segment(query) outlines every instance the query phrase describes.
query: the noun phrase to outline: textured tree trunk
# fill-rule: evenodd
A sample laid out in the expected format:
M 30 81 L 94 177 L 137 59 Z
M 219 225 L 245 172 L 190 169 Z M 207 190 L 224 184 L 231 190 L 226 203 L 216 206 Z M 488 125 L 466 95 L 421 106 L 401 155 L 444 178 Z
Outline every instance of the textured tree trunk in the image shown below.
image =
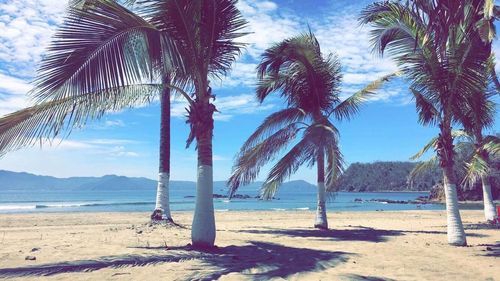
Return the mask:
M 151 217 L 154 220 L 165 220 L 172 221 L 169 203 L 169 188 L 170 166 L 170 88 L 165 87 L 161 96 L 161 115 L 160 136 L 159 171 L 155 209 Z M 169 78 L 165 78 L 163 82 L 168 83 Z
M 447 166 L 443 167 L 445 196 L 446 203 L 447 219 L 447 231 L 448 243 L 452 245 L 459 246 L 467 246 L 466 237 L 461 218 L 459 211 L 458 203 L 457 188 L 454 180 L 453 167 Z
M 321 152 L 317 158 L 317 174 L 318 178 L 317 183 L 318 192 L 317 197 L 317 206 L 316 217 L 314 227 L 322 229 L 328 229 L 328 226 L 326 210 L 326 204 L 324 171 L 324 156 Z
M 193 246 L 202 247 L 212 247 L 215 241 L 216 231 L 213 200 L 213 175 L 212 152 L 213 116 L 213 112 L 212 105 L 208 103 L 201 105 L 204 121 L 204 127 L 195 129 L 199 132 L 196 137 L 197 141 L 198 163 L 197 189 L 195 211 L 192 226 L 192 242 Z
M 496 212 L 496 208 L 494 203 L 491 191 L 491 185 L 488 177 L 483 175 L 482 180 L 483 196 L 484 208 L 484 212 L 486 221 L 491 221 L 495 220 L 497 216 Z
M 436 151 L 440 161 L 440 165 L 443 171 L 443 176 L 444 180 L 443 182 L 445 194 L 447 219 L 447 236 L 449 244 L 457 246 L 467 246 L 466 238 L 459 210 L 458 204 L 457 187 L 453 170 L 454 162 L 454 151 L 453 138 L 451 134 L 451 118 L 449 113 L 445 112 L 443 114 L 443 120 L 440 124 L 440 135 L 436 147 Z

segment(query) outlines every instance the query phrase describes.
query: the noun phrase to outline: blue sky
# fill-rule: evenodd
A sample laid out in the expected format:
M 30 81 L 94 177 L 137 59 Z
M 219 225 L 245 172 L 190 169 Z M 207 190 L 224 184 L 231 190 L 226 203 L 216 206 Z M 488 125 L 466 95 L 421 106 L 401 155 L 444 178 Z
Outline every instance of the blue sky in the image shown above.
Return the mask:
M 368 40 L 368 28 L 358 26 L 357 19 L 360 10 L 372 1 L 321 0 L 314 1 L 284 0 L 280 1 L 239 1 L 238 6 L 249 23 L 248 31 L 252 33 L 241 40 L 250 43 L 229 76 L 220 81 L 211 81 L 217 98 L 217 106 L 221 113 L 216 116 L 214 139 L 214 179 L 225 180 L 229 176 L 234 156 L 240 146 L 266 116 L 284 106 L 277 96 L 260 105 L 254 100 L 255 67 L 263 50 L 272 44 L 306 30 L 309 25 L 318 38 L 324 53 L 334 52 L 338 54 L 343 65 L 344 76 L 342 88 L 344 97 L 355 92 L 371 81 L 396 70 L 395 65 L 387 58 L 380 58 L 372 54 Z M 13 152 L 0 159 L 0 169 L 28 172 L 62 177 L 77 176 L 98 176 L 110 174 L 156 178 L 158 168 L 159 116 L 159 104 L 156 102 L 148 106 L 108 114 L 102 120 L 90 123 L 85 128 L 74 131 L 69 138 L 62 142 L 58 139 L 46 145 Z M 363 107 L 359 115 L 351 121 L 338 124 L 341 134 L 341 148 L 347 163 L 393 160 L 405 161 L 438 132 L 435 128 L 425 128 L 418 124 L 413 101 L 405 88 L 405 81 L 399 80 L 387 85 Z M 0 88 L 0 116 L 29 105 L 30 101 L 26 95 L 30 88 L 29 82 L 34 76 L 37 64 L 57 26 L 61 22 L 66 3 L 62 1 L 44 0 L 0 0 Z M 184 120 L 184 102 L 174 101 L 172 107 L 172 165 L 171 178 L 178 180 L 194 180 L 196 173 L 196 151 L 192 148 L 185 150 L 185 141 L 189 132 Z M 312 182 L 316 181 L 314 169 L 303 168 L 291 179 L 302 179 Z M 266 174 L 266 169 L 262 169 L 261 180 Z M 498 131 L 497 125 L 490 131 Z

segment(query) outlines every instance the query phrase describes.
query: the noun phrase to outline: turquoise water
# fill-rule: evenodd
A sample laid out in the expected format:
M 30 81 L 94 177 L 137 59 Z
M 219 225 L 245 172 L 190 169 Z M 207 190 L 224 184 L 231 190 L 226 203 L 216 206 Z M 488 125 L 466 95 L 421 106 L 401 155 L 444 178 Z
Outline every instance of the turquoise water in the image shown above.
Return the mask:
M 64 212 L 116 212 L 149 211 L 154 209 L 155 190 L 149 189 L 126 191 L 46 191 L 41 192 L 31 191 L 3 190 L 0 194 L 0 213 Z M 365 202 L 371 199 L 412 200 L 420 196 L 426 196 L 427 192 L 412 193 L 396 192 L 356 193 L 338 192 L 327 204 L 327 208 L 332 211 L 364 211 L 387 210 L 439 210 L 445 207 L 440 204 L 427 204 L 423 205 L 409 204 L 387 204 L 376 202 Z M 254 199 L 214 199 L 215 211 L 254 210 L 273 210 L 277 211 L 294 210 L 314 210 L 316 206 L 316 190 L 311 188 L 290 191 L 282 190 L 276 195 L 277 200 L 265 201 Z M 192 188 L 180 188 L 170 191 L 171 209 L 175 211 L 194 209 L 195 200 L 194 196 L 195 192 Z M 242 189 L 238 194 L 245 194 L 253 197 L 259 194 L 257 190 Z M 216 190 L 215 193 L 224 194 L 224 190 Z M 355 202 L 355 199 L 362 199 L 364 202 Z

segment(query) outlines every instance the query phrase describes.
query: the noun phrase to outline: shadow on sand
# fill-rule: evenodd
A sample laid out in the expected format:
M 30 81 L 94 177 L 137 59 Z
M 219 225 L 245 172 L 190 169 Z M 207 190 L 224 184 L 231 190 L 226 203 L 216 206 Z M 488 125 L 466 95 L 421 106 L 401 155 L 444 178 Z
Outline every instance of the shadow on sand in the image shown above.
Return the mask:
M 172 248 L 163 255 L 128 255 L 104 257 L 93 260 L 83 260 L 48 264 L 36 266 L 0 269 L 0 278 L 35 276 L 47 276 L 64 273 L 93 271 L 105 268 L 116 268 L 149 265 L 195 259 L 200 261 L 210 267 L 215 267 L 210 270 L 195 271 L 192 276 L 185 277 L 189 280 L 212 280 L 228 274 L 240 272 L 251 275 L 252 279 L 267 279 L 275 277 L 286 277 L 297 273 L 334 267 L 338 264 L 346 261 L 351 254 L 343 252 L 335 252 L 291 247 L 270 243 L 251 241 L 249 245 L 239 246 L 230 246 L 205 250 L 193 249 L 189 246 Z
M 354 274 L 348 274 L 344 276 L 347 280 L 352 281 L 393 281 L 393 279 L 383 278 L 371 276 L 365 276 Z
M 482 244 L 478 246 L 486 246 L 485 252 L 484 256 L 491 257 L 500 257 L 500 241 L 498 241 L 494 244 Z
M 325 230 L 311 229 L 276 229 L 272 228 L 260 230 L 242 230 L 237 232 L 241 232 L 259 234 L 270 234 L 280 236 L 284 235 L 293 237 L 314 238 L 326 238 L 335 241 L 351 241 L 382 242 L 387 241 L 387 238 L 391 236 L 397 236 L 402 235 L 401 231 L 383 230 L 359 226 L 354 229 L 344 229 L 340 230 L 332 229 Z
M 386 230 L 360 226 L 353 226 L 353 229 L 330 229 L 326 230 L 310 229 L 278 229 L 272 228 L 253 230 L 240 230 L 236 232 L 242 232 L 256 234 L 267 234 L 281 236 L 285 235 L 292 237 L 315 238 L 322 238 L 334 241 L 361 241 L 378 243 L 387 241 L 388 237 L 395 236 L 399 236 L 411 233 L 434 234 L 446 235 L 446 231 L 423 231 L 401 230 Z M 485 235 L 476 233 L 467 233 L 467 236 L 474 237 L 486 237 L 489 235 Z

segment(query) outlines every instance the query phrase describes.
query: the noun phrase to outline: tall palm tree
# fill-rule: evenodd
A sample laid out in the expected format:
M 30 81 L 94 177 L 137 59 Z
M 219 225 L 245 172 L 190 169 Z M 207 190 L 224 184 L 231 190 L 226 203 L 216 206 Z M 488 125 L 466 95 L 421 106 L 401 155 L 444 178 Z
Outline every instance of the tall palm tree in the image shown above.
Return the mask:
M 170 116 L 171 118 L 170 109 L 170 88 L 165 87 L 161 96 L 160 97 L 160 105 L 161 110 L 160 117 L 160 142 L 159 165 L 159 171 L 157 188 L 155 208 L 150 218 L 155 221 L 160 221 L 165 220 L 171 222 L 173 222 L 170 210 L 169 190 L 170 170 Z M 165 76 L 163 83 L 166 84 L 170 83 L 169 77 Z
M 138 14 L 134 13 L 113 1 L 84 1 L 83 8 L 70 8 L 67 16 L 42 62 L 33 95 L 37 104 L 33 107 L 13 114 L 0 120 L 0 152 L 32 144 L 41 138 L 53 138 L 62 130 L 81 125 L 89 118 L 100 117 L 105 111 L 118 109 L 146 101 L 154 94 L 165 93 L 168 88 L 183 96 L 189 102 L 188 119 L 191 129 L 187 144 L 197 141 L 198 163 L 197 200 L 192 230 L 193 245 L 212 246 L 215 239 L 215 223 L 213 210 L 212 149 L 213 115 L 215 107 L 211 102 L 212 94 L 209 85 L 209 76 L 217 78 L 226 73 L 244 45 L 233 41 L 245 34 L 239 31 L 247 24 L 236 7 L 236 0 L 205 0 L 201 1 L 169 0 L 134 1 Z M 166 74 L 173 74 L 172 83 L 165 83 Z M 186 88 L 194 89 L 193 97 L 186 93 Z
M 467 170 L 465 180 L 471 186 L 480 180 L 482 185 L 483 192 L 484 212 L 486 221 L 492 221 L 496 219 L 497 215 L 491 192 L 490 174 L 491 164 L 490 157 L 495 155 L 494 150 L 500 144 L 500 139 L 495 136 L 484 136 L 483 130 L 490 127 L 494 124 L 494 118 L 496 110 L 496 105 L 491 99 L 496 93 L 489 90 L 485 87 L 482 91 L 475 94 L 464 106 L 459 117 L 460 121 L 464 128 L 468 141 L 475 146 L 474 153 L 466 164 Z M 490 63 L 489 68 L 494 70 L 494 65 Z
M 454 147 L 455 153 L 458 157 L 454 157 L 454 168 L 455 176 L 462 186 L 462 189 L 473 185 L 480 181 L 482 185 L 485 217 L 487 221 L 494 220 L 497 216 L 491 192 L 490 175 L 493 169 L 493 160 L 498 161 L 500 153 L 500 139 L 496 136 L 490 135 L 484 136 L 481 134 L 482 141 L 478 142 L 476 138 L 463 130 L 453 130 L 452 135 L 457 142 Z M 438 158 L 435 155 L 428 160 L 418 163 L 410 173 L 409 180 L 411 182 L 424 172 L 440 168 Z M 411 157 L 412 161 L 418 159 L 431 149 L 436 147 L 439 137 L 435 137 L 421 150 L 415 155 Z
M 383 2 L 371 4 L 363 10 L 360 20 L 362 24 L 370 24 L 373 28 L 371 32 L 374 50 L 382 54 L 388 52 L 398 65 L 403 73 L 410 82 L 410 86 L 416 97 L 416 104 L 421 123 L 428 125 L 438 124 L 440 133 L 437 144 L 437 152 L 443 172 L 448 223 L 448 242 L 453 245 L 466 245 L 466 238 L 459 212 L 456 185 L 456 180 L 453 174 L 453 149 L 452 124 L 457 121 L 457 113 L 470 97 L 483 88 L 485 61 L 491 55 L 487 52 L 476 51 L 471 48 L 481 36 L 476 24 L 483 18 L 484 1 L 476 0 L 455 1 L 447 0 L 415 0 L 404 2 Z
M 310 32 L 280 42 L 265 51 L 258 67 L 258 85 L 256 95 L 261 104 L 272 92 L 278 92 L 287 101 L 287 108 L 269 115 L 243 145 L 236 159 L 232 174 L 228 182 L 231 196 L 235 193 L 238 187 L 254 181 L 259 173 L 261 167 L 273 159 L 299 136 L 302 130 L 302 137 L 271 169 L 261 190 L 263 198 L 272 198 L 283 181 L 296 171 L 303 164 L 307 163 L 310 167 L 317 164 L 318 201 L 315 228 L 327 228 L 326 205 L 325 191 L 334 191 L 336 181 L 343 168 L 343 160 L 338 144 L 338 130 L 328 118 L 339 120 L 351 118 L 359 110 L 359 106 L 387 77 L 377 81 L 343 101 L 339 99 L 341 75 L 340 64 L 336 56 L 331 54 L 325 57 L 321 53 L 320 46 L 314 35 Z
M 498 155 L 500 148 L 500 138 L 492 135 L 485 136 L 481 134 L 479 134 L 473 137 L 469 136 L 471 144 L 473 144 L 475 149 L 473 155 L 471 155 L 470 160 L 465 163 L 466 167 L 466 174 L 464 179 L 465 183 L 472 186 L 474 184 L 479 181 L 481 182 L 483 194 L 483 204 L 485 220 L 488 221 L 494 221 L 498 216 L 495 204 L 492 196 L 490 176 L 493 169 L 492 158 L 498 159 Z
M 216 77 L 226 74 L 242 48 L 243 44 L 233 41 L 245 34 L 240 31 L 245 27 L 246 22 L 242 17 L 240 12 L 236 7 L 236 0 L 227 0 L 179 1 L 171 0 L 169 1 L 149 1 L 144 11 L 147 16 L 161 32 L 166 34 L 175 42 L 176 50 L 182 60 L 182 66 L 180 70 L 184 77 L 188 78 L 194 90 L 193 99 L 189 99 L 188 120 L 191 130 L 187 143 L 187 147 L 196 139 L 198 156 L 198 170 L 196 204 L 192 227 L 192 244 L 198 246 L 213 246 L 215 239 L 215 223 L 213 201 L 213 169 L 212 140 L 214 124 L 213 115 L 216 110 L 211 98 L 215 98 L 209 85 L 209 76 Z
M 158 95 L 161 101 L 160 166 L 156 205 L 152 218 L 172 220 L 169 207 L 168 194 L 170 143 L 170 89 L 143 77 L 147 76 L 152 69 L 147 69 L 137 61 L 141 57 L 147 57 L 140 52 L 150 52 L 142 37 L 141 29 L 152 31 L 154 27 L 138 16 L 113 1 L 71 1 L 65 21 L 59 28 L 50 48 L 41 63 L 38 76 L 34 83 L 35 88 L 31 93 L 37 105 L 10 115 L 0 120 L 1 138 L 0 149 L 4 152 L 34 143 L 37 137 L 48 138 L 55 137 L 64 129 L 70 130 L 73 126 L 80 126 L 90 118 L 99 118 L 107 111 L 134 106 L 137 102 L 141 104 L 150 102 Z M 159 44 L 159 34 L 152 33 L 148 36 Z M 106 70 L 98 70 L 98 65 L 109 65 Z M 169 81 L 163 73 L 164 84 Z M 142 79 L 150 83 L 138 82 Z M 82 26 L 91 23 L 90 27 Z

